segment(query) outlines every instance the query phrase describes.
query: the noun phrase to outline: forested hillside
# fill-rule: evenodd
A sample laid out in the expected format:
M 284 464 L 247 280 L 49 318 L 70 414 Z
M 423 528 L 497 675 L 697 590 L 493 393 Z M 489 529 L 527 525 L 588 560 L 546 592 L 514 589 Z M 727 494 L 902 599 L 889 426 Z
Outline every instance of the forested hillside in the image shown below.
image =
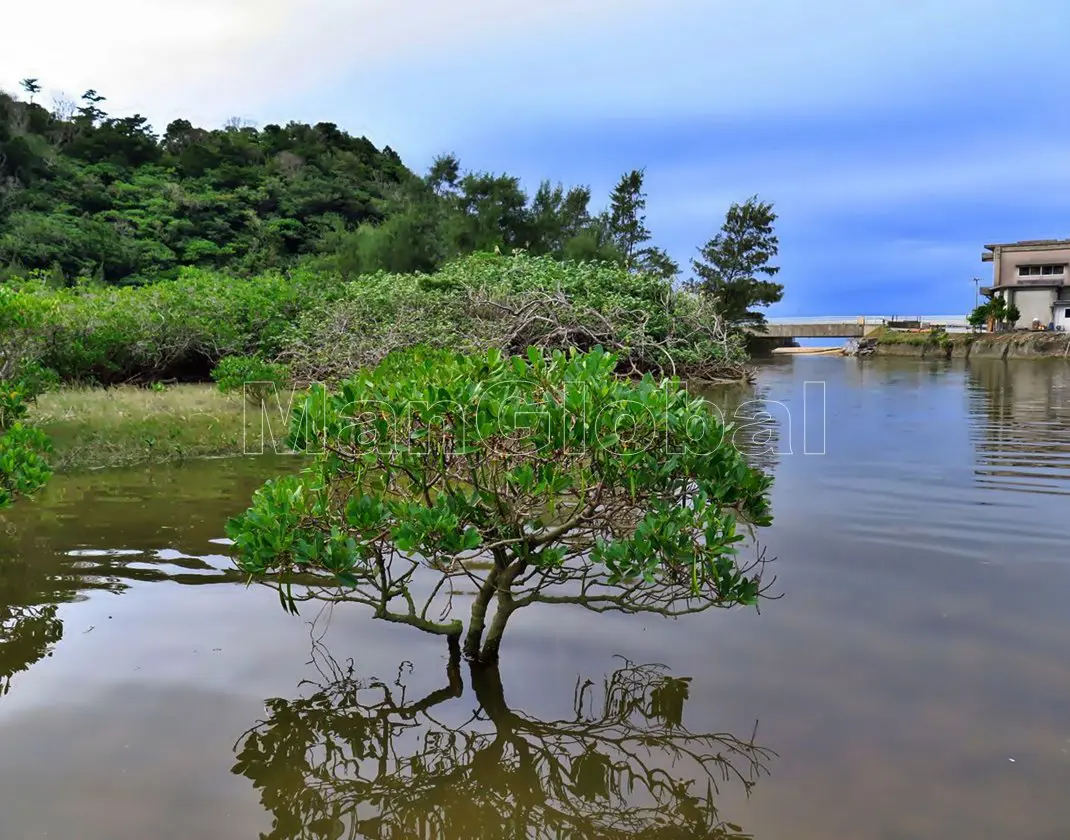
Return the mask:
M 179 118 L 158 134 L 142 115 L 109 116 L 105 98 L 91 89 L 77 102 L 59 100 L 43 107 L 38 80 L 26 79 L 20 96 L 0 93 L 0 273 L 46 270 L 55 286 L 86 278 L 111 284 L 137 284 L 174 276 L 182 265 L 248 275 L 301 262 L 347 274 L 433 270 L 456 255 L 516 247 L 569 259 L 602 259 L 673 276 L 678 269 L 661 250 L 649 246 L 650 235 L 643 222 L 643 172 L 625 174 L 605 211 L 592 211 L 590 189 L 544 183 L 529 197 L 514 176 L 463 170 L 455 156 L 443 155 L 424 176 L 413 173 L 390 147 L 379 149 L 365 137 L 352 137 L 332 123 L 250 126 L 235 120 L 224 128 L 204 129 Z
M 397 154 L 329 123 L 252 126 L 236 121 L 219 129 L 202 129 L 180 118 L 158 135 L 142 115 L 110 116 L 96 91 L 43 107 L 38 80 L 24 79 L 20 96 L 0 93 L 0 508 L 40 487 L 49 475 L 49 440 L 26 419 L 37 395 L 58 387 L 218 380 L 221 388 L 242 390 L 249 382 L 337 382 L 409 350 L 522 354 L 610 350 L 622 374 L 672 374 L 705 381 L 738 381 L 747 377 L 745 330 L 762 324 L 760 308 L 780 299 L 774 207 L 753 197 L 729 208 L 718 230 L 690 261 L 694 278 L 682 285 L 677 264 L 653 242 L 645 220 L 644 171 L 623 173 L 603 210 L 593 210 L 589 187 L 542 183 L 530 197 L 515 176 L 463 170 L 455 155 L 440 155 L 423 176 L 408 169 Z

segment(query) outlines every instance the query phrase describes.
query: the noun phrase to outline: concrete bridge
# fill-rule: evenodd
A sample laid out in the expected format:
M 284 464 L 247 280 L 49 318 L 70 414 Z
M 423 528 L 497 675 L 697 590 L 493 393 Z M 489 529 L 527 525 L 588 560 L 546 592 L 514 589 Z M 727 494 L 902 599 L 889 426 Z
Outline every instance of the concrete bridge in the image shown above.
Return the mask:
M 833 316 L 809 316 L 774 318 L 767 318 L 767 331 L 756 334 L 778 339 L 801 338 L 844 338 L 863 337 L 874 330 L 884 326 L 912 328 L 944 327 L 950 332 L 968 331 L 969 327 L 965 316 L 931 315 L 924 316 L 910 315 L 875 315 Z

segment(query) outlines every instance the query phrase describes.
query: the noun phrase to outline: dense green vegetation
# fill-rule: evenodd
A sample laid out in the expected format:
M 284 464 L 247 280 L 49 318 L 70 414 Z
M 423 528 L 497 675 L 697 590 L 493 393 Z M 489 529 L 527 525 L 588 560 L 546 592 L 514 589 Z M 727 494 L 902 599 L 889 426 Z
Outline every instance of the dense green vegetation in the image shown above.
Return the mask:
M 301 269 L 236 278 L 205 269 L 183 268 L 175 278 L 141 286 L 80 285 L 56 288 L 41 278 L 11 279 L 4 287 L 38 313 L 33 340 L 24 344 L 24 356 L 52 371 L 64 382 L 110 384 L 178 379 L 203 380 L 226 357 L 251 357 L 240 363 L 231 358 L 217 375 L 223 385 L 240 375 L 276 382 L 284 362 L 301 383 L 320 379 L 334 382 L 382 359 L 392 350 L 421 344 L 433 347 L 474 350 L 496 347 L 509 352 L 522 352 L 529 346 L 556 348 L 606 346 L 618 351 L 630 371 L 667 370 L 708 379 L 743 377 L 745 356 L 740 338 L 722 329 L 712 304 L 701 295 L 675 289 L 668 279 L 606 263 L 567 263 L 521 253 L 513 256 L 478 254 L 455 260 L 433 274 L 374 274 L 346 282 L 338 273 Z
M 223 390 L 236 390 L 239 378 L 337 382 L 399 350 L 417 345 L 471 352 L 608 348 L 626 373 L 665 372 L 706 379 L 741 378 L 746 357 L 738 327 L 762 323 L 753 308 L 780 299 L 771 260 L 777 253 L 773 208 L 754 199 L 730 209 L 721 232 L 701 249 L 694 282 L 681 283 L 677 264 L 653 242 L 645 220 L 644 170 L 623 174 L 603 210 L 592 210 L 590 188 L 544 182 L 529 196 L 514 176 L 463 170 L 454 155 L 439 156 L 424 176 L 410 171 L 394 151 L 350 135 L 331 123 L 253 126 L 237 121 L 212 131 L 175 119 L 158 135 L 141 115 L 109 116 L 105 97 L 90 89 L 76 102 L 37 103 L 42 84 L 26 78 L 23 98 L 0 92 L 0 289 L 5 295 L 0 323 L 0 388 L 5 396 L 0 422 L 0 489 L 2 504 L 30 492 L 44 480 L 46 440 L 26 423 L 26 407 L 50 383 L 105 385 L 216 378 Z
M 1013 303 L 1008 305 L 1005 299 L 997 296 L 978 306 L 968 316 L 968 323 L 976 330 L 990 324 L 990 328 L 1001 329 L 1013 329 L 1021 318 L 1020 309 Z
M 742 524 L 769 525 L 768 477 L 750 468 L 736 447 L 724 444 L 724 428 L 705 400 L 690 396 L 679 380 L 619 377 L 617 359 L 601 350 L 544 352 L 531 347 L 525 355 L 508 356 L 496 350 L 467 356 L 440 351 L 407 350 L 345 381 L 336 391 L 314 387 L 292 421 L 290 444 L 295 451 L 321 454 L 307 470 L 269 482 L 256 494 L 251 509 L 227 525 L 242 569 L 254 577 L 280 576 L 283 605 L 296 610 L 296 601 L 321 598 L 365 604 L 380 618 L 442 635 L 474 661 L 495 662 L 508 620 L 520 608 L 539 603 L 677 616 L 721 605 L 756 604 L 761 592 L 761 556 L 752 564 L 737 562 Z M 477 589 L 468 621 L 436 619 L 455 589 Z M 426 573 L 439 578 L 433 587 L 419 580 Z
M 746 357 L 741 337 L 726 330 L 707 297 L 675 288 L 669 279 L 605 263 L 565 263 L 546 257 L 477 254 L 453 262 L 431 275 L 376 275 L 348 285 L 340 296 L 305 310 L 281 355 L 300 380 L 337 381 L 359 368 L 376 364 L 392 351 L 418 345 L 476 353 L 491 347 L 516 355 L 532 347 L 550 350 L 612 348 L 618 355 L 624 373 L 667 372 L 708 380 L 744 378 Z
M 186 267 L 245 277 L 300 266 L 336 273 L 346 279 L 383 271 L 394 273 L 430 272 L 467 253 L 520 250 L 561 260 L 605 262 L 675 280 L 680 268 L 653 240 L 645 221 L 644 170 L 633 170 L 622 175 L 603 211 L 592 210 L 590 187 L 543 183 L 529 196 L 515 176 L 463 170 L 455 155 L 440 155 L 424 176 L 411 172 L 391 148 L 378 149 L 366 137 L 353 137 L 332 123 L 269 125 L 259 129 L 235 119 L 223 129 L 202 129 L 176 119 L 159 136 L 141 115 L 111 116 L 104 111 L 105 97 L 90 89 L 77 102 L 56 100 L 50 110 L 33 100 L 42 91 L 38 79 L 26 79 L 22 84 L 29 102 L 0 91 L 0 277 L 44 271 L 57 288 L 87 278 L 99 283 L 132 285 L 178 277 Z M 752 308 L 778 301 L 783 288 L 769 280 L 778 270 L 768 263 L 777 253 L 772 206 L 754 199 L 730 208 L 721 231 L 700 249 L 693 285 L 718 299 L 728 323 L 762 322 Z
M 292 375 L 288 366 L 281 363 L 268 361 L 259 355 L 245 356 L 236 355 L 224 357 L 212 372 L 212 377 L 218 384 L 219 391 L 224 394 L 237 393 L 241 394 L 252 404 L 261 406 L 270 395 L 271 390 L 283 388 L 292 381 Z
M 0 93 L 0 265 L 14 271 L 37 269 L 50 272 L 58 286 L 86 276 L 109 284 L 131 284 L 176 277 L 183 266 L 248 275 L 308 262 L 349 276 L 377 272 L 431 271 L 455 256 L 479 251 L 520 249 L 570 260 L 607 260 L 675 275 L 676 266 L 663 252 L 651 246 L 641 213 L 645 203 L 642 171 L 625 174 L 605 212 L 592 211 L 590 189 L 542 183 L 531 197 L 514 176 L 463 170 L 454 155 L 440 156 L 425 176 L 414 175 L 391 148 L 378 149 L 366 137 L 353 137 L 331 123 L 252 126 L 235 121 L 223 129 L 207 130 L 176 119 L 158 136 L 143 116 L 108 116 L 103 96 L 88 90 L 79 103 L 58 102 L 50 109 Z
M 343 283 L 335 276 L 309 271 L 271 272 L 240 280 L 202 269 L 183 269 L 177 278 L 143 286 L 82 285 L 55 289 L 39 279 L 9 281 L 26 295 L 44 303 L 47 312 L 38 333 L 38 360 L 66 382 L 109 384 L 132 381 L 145 382 L 172 379 L 206 380 L 213 365 L 226 355 L 275 354 L 281 350 L 284 337 L 305 307 L 339 294 Z
M 7 507 L 18 497 L 31 494 L 46 482 L 50 474 L 47 458 L 49 442 L 42 432 L 26 422 L 29 405 L 49 384 L 49 373 L 39 366 L 34 357 L 34 349 L 47 309 L 42 302 L 0 284 L 0 509 Z

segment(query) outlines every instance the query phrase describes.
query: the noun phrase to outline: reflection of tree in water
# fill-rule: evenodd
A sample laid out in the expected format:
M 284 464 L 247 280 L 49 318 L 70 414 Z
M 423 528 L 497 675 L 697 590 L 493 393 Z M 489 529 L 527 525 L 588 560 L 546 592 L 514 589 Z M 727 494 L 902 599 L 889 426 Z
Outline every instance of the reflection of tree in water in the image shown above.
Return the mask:
M 54 645 L 63 638 L 63 625 L 58 616 L 59 604 L 77 600 L 80 596 L 72 576 L 57 573 L 56 569 L 45 563 L 36 564 L 10 556 L 5 545 L 0 552 L 0 698 L 10 692 L 14 676 L 27 670 L 38 661 L 50 655 Z
M 62 622 L 56 616 L 58 606 L 54 604 L 26 606 L 16 606 L 0 603 L 0 698 L 10 691 L 12 678 L 52 652 L 50 648 L 62 638 L 63 630 Z
M 49 654 L 63 636 L 62 604 L 83 600 L 94 592 L 124 593 L 136 584 L 163 581 L 189 585 L 244 583 L 245 578 L 222 553 L 197 556 L 211 540 L 221 537 L 221 524 L 226 513 L 237 512 L 253 490 L 282 463 L 292 468 L 294 459 L 266 456 L 256 459 L 217 460 L 56 476 L 32 504 L 18 504 L 0 514 L 0 697 L 10 691 L 12 680 Z
M 236 747 L 238 761 L 233 771 L 248 777 L 261 792 L 261 802 L 273 815 L 273 830 L 261 840 L 364 838 L 646 838 L 746 837 L 741 828 L 721 820 L 714 802 L 719 782 L 737 781 L 749 792 L 774 753 L 726 734 L 694 734 L 683 725 L 683 709 L 689 693 L 690 679 L 670 677 L 664 666 L 624 663 L 597 687 L 592 681 L 576 681 L 571 718 L 546 722 L 508 707 L 497 668 L 473 666 L 470 672 L 476 708 L 459 726 L 441 722 L 445 705 L 464 706 L 460 661 L 450 661 L 444 686 L 419 699 L 411 698 L 403 681 L 404 664 L 394 682 L 356 679 L 352 663 L 343 669 L 319 648 L 315 656 L 323 678 L 304 699 L 267 701 L 268 717 L 243 735 Z
M 28 559 L 0 554 L 0 698 L 10 691 L 14 677 L 51 654 L 52 648 L 63 638 L 63 623 L 58 614 L 61 605 L 84 600 L 93 590 L 121 594 L 137 581 L 170 581 L 190 585 L 242 582 L 243 578 L 236 570 L 215 568 L 206 559 L 191 557 L 168 557 L 167 568 L 148 568 L 134 564 L 160 561 L 151 553 L 135 552 L 75 552 Z

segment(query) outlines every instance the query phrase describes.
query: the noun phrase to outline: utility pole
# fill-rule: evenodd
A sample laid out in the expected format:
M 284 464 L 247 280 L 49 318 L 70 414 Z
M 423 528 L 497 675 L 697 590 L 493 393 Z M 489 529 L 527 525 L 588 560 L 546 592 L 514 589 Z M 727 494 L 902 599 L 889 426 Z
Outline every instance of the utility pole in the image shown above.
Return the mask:
M 979 304 L 979 288 L 980 278 L 973 278 L 973 282 L 975 286 L 975 310 Z

